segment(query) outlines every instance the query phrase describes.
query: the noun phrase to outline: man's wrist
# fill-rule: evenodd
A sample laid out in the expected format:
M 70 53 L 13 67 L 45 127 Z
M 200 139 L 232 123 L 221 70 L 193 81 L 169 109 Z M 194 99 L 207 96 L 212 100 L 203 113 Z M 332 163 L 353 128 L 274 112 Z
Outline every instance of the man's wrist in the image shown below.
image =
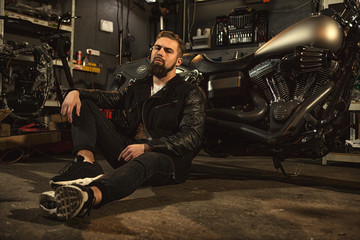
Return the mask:
M 144 144 L 144 152 L 150 152 L 152 149 L 150 145 L 146 144 Z

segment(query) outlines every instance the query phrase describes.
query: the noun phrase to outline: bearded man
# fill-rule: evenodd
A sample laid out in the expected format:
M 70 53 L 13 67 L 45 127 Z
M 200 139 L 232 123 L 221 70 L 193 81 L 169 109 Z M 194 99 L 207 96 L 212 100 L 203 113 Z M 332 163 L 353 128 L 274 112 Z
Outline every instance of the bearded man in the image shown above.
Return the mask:
M 145 185 L 160 185 L 185 182 L 190 173 L 191 162 L 200 150 L 205 119 L 204 100 L 201 93 L 197 87 L 186 82 L 176 73 L 176 67 L 182 63 L 182 56 L 185 48 L 183 42 L 178 35 L 168 31 L 159 32 L 152 50 L 149 69 L 149 75 L 145 78 L 137 81 L 122 91 L 109 91 L 74 89 L 68 92 L 62 105 L 61 111 L 72 125 L 72 132 L 75 160 L 58 175 L 51 179 L 50 184 L 55 191 L 56 207 L 56 217 L 61 220 L 65 220 L 86 214 L 94 206 L 99 207 L 105 204 L 128 196 L 138 188 Z M 107 161 L 114 168 L 113 172 L 104 175 L 102 168 L 95 159 L 95 150 L 97 146 Z M 99 109 L 122 109 L 121 117 L 115 121 L 108 119 Z

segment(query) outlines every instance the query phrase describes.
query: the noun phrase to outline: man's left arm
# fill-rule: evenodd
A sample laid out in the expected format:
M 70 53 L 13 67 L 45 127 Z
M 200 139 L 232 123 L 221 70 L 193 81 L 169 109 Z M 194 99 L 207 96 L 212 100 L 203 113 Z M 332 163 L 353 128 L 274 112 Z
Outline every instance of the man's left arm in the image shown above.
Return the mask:
M 191 90 L 186 99 L 186 101 L 182 119 L 179 126 L 179 131 L 176 133 L 167 137 L 162 137 L 159 139 L 154 139 L 149 141 L 148 143 L 150 146 L 152 151 L 160 152 L 177 157 L 182 157 L 184 152 L 199 150 L 201 146 L 202 138 L 204 129 L 205 119 L 205 109 L 204 100 L 203 96 L 201 92 L 197 87 Z

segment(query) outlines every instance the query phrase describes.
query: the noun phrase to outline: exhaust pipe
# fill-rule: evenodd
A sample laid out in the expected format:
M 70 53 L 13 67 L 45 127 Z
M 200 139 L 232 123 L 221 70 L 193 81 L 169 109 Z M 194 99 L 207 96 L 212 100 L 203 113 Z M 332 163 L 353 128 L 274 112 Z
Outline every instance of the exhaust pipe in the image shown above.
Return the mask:
M 255 110 L 248 112 L 244 112 L 237 110 L 218 108 L 220 109 L 210 109 L 206 111 L 207 115 L 216 119 L 218 119 L 235 122 L 253 122 L 262 119 L 268 109 L 267 103 L 266 102 L 260 95 L 257 89 L 253 88 L 250 93 L 251 97 L 252 95 L 252 100 L 255 106 Z
M 293 136 L 303 125 L 305 121 L 304 118 L 305 114 L 309 113 L 319 104 L 324 101 L 331 91 L 334 85 L 334 82 L 330 82 L 324 86 L 316 93 L 312 96 L 305 100 L 295 111 L 280 130 L 276 132 L 270 132 L 242 123 L 231 121 L 217 119 L 213 117 L 209 116 L 206 118 L 206 122 L 207 126 L 211 128 L 218 129 L 226 133 L 233 134 L 240 134 L 253 139 L 269 145 L 274 145 L 286 140 L 289 136 Z

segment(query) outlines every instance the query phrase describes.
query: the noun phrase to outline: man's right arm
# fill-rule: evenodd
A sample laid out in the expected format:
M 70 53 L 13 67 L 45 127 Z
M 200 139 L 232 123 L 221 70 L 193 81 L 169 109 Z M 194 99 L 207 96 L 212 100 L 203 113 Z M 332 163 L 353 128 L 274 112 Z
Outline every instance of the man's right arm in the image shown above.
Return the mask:
M 68 91 L 63 102 L 61 110 L 62 115 L 66 115 L 69 122 L 72 122 L 72 112 L 75 107 L 77 116 L 80 116 L 81 100 L 88 99 L 94 102 L 99 108 L 108 109 L 113 109 L 122 108 L 124 94 L 126 90 L 120 91 L 103 91 L 99 90 L 77 89 L 73 89 Z
M 80 99 L 87 99 L 93 101 L 95 104 L 101 108 L 106 109 L 122 108 L 123 99 L 124 95 L 127 90 L 127 87 L 126 89 L 119 91 L 104 91 L 96 89 L 76 89 L 79 91 L 80 95 Z

